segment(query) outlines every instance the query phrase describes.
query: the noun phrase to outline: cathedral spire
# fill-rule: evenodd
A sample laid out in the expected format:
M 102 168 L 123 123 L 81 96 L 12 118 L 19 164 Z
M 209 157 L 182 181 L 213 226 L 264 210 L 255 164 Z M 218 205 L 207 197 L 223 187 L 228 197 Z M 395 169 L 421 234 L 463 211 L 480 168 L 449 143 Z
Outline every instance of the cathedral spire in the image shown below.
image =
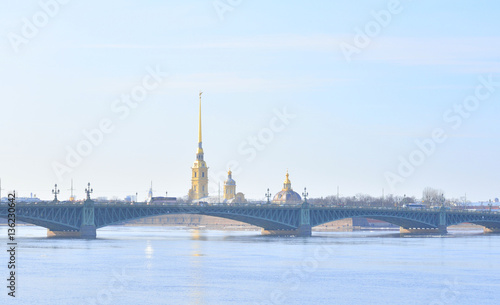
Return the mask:
M 203 92 L 200 91 L 199 96 L 199 137 L 198 148 L 195 161 L 192 168 L 192 187 L 189 192 L 189 199 L 193 200 L 197 200 L 208 196 L 208 168 L 204 159 L 204 154 L 202 146 L 202 125 L 201 100 L 201 96 Z
M 202 149 L 202 123 L 201 106 L 201 97 L 203 92 L 200 89 L 199 97 L 200 101 L 199 102 L 199 140 L 198 144 L 200 149 Z

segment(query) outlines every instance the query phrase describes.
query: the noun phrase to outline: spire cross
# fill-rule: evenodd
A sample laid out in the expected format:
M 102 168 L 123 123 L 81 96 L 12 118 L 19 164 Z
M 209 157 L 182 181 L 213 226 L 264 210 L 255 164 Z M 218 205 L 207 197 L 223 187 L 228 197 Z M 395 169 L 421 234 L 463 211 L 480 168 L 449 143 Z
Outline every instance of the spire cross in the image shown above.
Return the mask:
M 61 191 L 57 188 L 57 184 L 55 184 L 55 186 L 53 190 L 52 189 L 52 194 L 54 194 L 54 202 L 58 202 L 58 200 L 57 196 L 60 192 Z
M 270 203 L 270 199 L 271 195 L 268 187 L 267 192 L 265 195 L 267 198 L 267 203 L 269 204 Z
M 93 193 L 93 189 L 91 188 L 90 187 L 90 181 L 88 184 L 88 188 L 85 189 L 85 191 L 87 195 L 87 200 L 90 200 L 90 194 Z

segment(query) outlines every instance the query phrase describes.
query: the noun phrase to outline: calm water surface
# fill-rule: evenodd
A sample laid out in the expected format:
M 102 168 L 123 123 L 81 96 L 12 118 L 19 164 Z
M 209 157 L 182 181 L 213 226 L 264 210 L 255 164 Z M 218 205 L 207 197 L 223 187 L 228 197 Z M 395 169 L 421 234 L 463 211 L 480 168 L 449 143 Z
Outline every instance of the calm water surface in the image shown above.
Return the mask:
M 46 238 L 46 230 L 38 227 L 18 227 L 18 268 L 17 299 L 7 298 L 6 280 L 3 281 L 0 304 L 267 304 L 428 304 L 432 305 L 451 304 L 500 304 L 500 235 L 484 235 L 477 231 L 453 232 L 447 236 L 403 237 L 389 232 L 315 233 L 313 238 L 264 237 L 259 232 L 205 231 L 158 227 L 110 227 L 98 230 L 98 240 L 70 240 Z M 2 280 L 7 276 L 7 255 L 5 249 L 0 256 Z M 0 240 L 6 250 L 6 227 L 0 227 Z

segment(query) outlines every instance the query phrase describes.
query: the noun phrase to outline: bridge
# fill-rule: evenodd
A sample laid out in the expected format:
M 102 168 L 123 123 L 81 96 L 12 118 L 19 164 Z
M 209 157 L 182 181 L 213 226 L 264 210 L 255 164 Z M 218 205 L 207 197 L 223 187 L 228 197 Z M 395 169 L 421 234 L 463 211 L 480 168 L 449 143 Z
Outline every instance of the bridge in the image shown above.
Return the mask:
M 347 218 L 362 217 L 380 220 L 400 226 L 401 233 L 447 233 L 448 226 L 464 223 L 471 223 L 484 226 L 486 232 L 500 233 L 500 213 L 488 211 L 480 212 L 442 209 L 377 208 L 369 207 L 314 207 L 305 202 L 301 205 L 293 206 L 278 206 L 264 203 L 259 205 L 241 206 L 218 205 L 204 206 L 184 204 L 180 205 L 157 205 L 107 204 L 97 204 L 92 200 L 88 199 L 82 204 L 56 204 L 52 203 L 30 204 L 16 203 L 16 220 L 47 228 L 49 236 L 86 238 L 91 239 L 96 238 L 96 230 L 107 226 L 120 224 L 130 220 L 163 215 L 180 214 L 194 214 L 218 217 L 230 219 L 261 227 L 263 234 L 278 235 L 311 236 L 311 228 L 326 223 Z M 8 207 L 5 203 L 0 208 L 0 217 L 8 218 Z

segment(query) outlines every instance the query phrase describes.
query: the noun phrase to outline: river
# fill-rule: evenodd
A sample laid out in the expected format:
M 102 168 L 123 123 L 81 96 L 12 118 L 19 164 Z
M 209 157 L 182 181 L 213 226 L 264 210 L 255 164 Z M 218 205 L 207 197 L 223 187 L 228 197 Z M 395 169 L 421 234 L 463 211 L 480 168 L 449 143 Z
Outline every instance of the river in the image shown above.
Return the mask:
M 479 231 L 453 231 L 445 236 L 401 236 L 394 232 L 313 232 L 313 237 L 301 238 L 261 236 L 259 231 L 211 231 L 169 227 L 109 227 L 98 230 L 98 240 L 47 239 L 45 229 L 32 226 L 19 226 L 17 234 L 16 299 L 7 296 L 8 258 L 5 249 L 0 256 L 2 285 L 1 304 L 238 304 L 427 304 L 431 305 L 458 304 L 500 304 L 500 235 L 486 235 Z M 7 250 L 7 227 L 0 227 L 1 242 Z

